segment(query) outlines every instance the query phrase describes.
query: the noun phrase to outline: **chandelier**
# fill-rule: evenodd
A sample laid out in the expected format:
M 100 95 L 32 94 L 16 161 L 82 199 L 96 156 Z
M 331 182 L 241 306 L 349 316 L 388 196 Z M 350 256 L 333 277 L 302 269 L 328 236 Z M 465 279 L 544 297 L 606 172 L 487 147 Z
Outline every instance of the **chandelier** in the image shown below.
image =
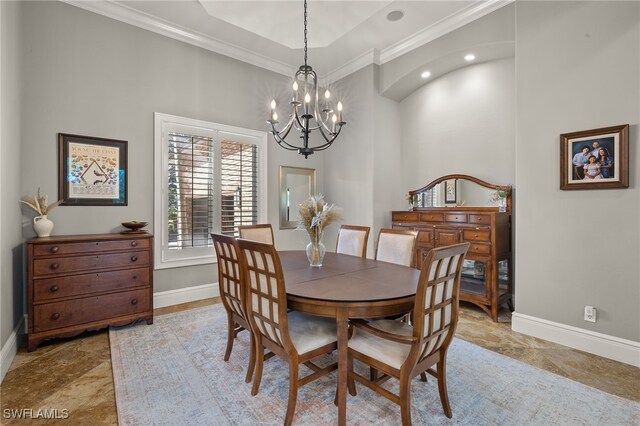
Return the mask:
M 278 115 L 276 111 L 276 102 L 274 98 L 271 102 L 271 117 L 267 122 L 271 127 L 271 133 L 278 144 L 285 149 L 295 151 L 307 158 L 316 151 L 326 150 L 335 140 L 340 133 L 342 126 L 346 124 L 342 117 L 343 104 L 338 100 L 335 110 L 330 106 L 331 93 L 327 88 L 324 93 L 324 99 L 320 100 L 318 86 L 317 75 L 307 63 L 307 0 L 304 0 L 304 65 L 300 66 L 294 77 L 293 86 L 293 97 L 290 103 L 292 110 L 287 124 L 278 131 Z M 310 133 L 317 129 L 324 139 L 324 143 L 314 146 L 309 146 L 309 139 Z M 285 140 L 293 127 L 300 132 L 301 145 L 296 146 L 295 143 L 289 143 Z

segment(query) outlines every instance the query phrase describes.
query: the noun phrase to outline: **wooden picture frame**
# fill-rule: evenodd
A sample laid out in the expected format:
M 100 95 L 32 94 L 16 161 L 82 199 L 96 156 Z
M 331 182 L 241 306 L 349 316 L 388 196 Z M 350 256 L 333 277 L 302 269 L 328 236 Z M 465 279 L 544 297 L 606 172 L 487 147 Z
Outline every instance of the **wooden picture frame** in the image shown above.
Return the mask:
M 127 141 L 60 133 L 58 133 L 58 196 L 62 201 L 61 205 L 72 206 L 127 206 L 128 202 L 127 189 Z
M 560 136 L 560 190 L 629 188 L 629 148 L 628 144 L 629 124 L 621 125 L 562 134 Z
M 444 180 L 445 194 L 445 204 L 457 204 L 457 179 L 450 179 L 445 181 Z

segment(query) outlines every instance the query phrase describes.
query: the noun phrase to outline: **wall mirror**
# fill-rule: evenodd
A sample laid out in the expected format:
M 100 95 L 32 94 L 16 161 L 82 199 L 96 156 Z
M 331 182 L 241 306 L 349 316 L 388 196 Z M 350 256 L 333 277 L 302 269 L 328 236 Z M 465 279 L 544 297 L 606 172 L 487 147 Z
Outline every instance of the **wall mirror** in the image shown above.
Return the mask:
M 506 211 L 511 211 L 511 187 L 491 184 L 472 176 L 455 174 L 440 177 L 422 188 L 409 192 L 412 198 L 414 208 L 464 207 L 483 208 L 500 208 L 501 204 Z M 498 197 L 499 193 L 503 198 Z
M 298 207 L 303 201 L 316 192 L 316 173 L 315 169 L 284 166 L 280 166 L 280 173 L 279 177 L 280 189 L 280 229 L 292 229 L 297 227 Z

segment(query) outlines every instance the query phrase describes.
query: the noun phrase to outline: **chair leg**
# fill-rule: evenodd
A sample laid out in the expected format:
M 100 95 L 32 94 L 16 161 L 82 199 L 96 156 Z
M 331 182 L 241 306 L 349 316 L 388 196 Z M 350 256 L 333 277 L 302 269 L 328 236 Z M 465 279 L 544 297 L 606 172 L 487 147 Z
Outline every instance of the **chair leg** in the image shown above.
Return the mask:
M 452 413 L 448 397 L 448 394 L 446 384 L 446 360 L 445 355 L 441 355 L 441 359 L 437 365 L 437 378 L 439 393 L 444 412 L 447 417 L 450 418 L 452 417 Z
M 252 378 L 255 367 L 256 357 L 256 345 L 254 336 L 250 329 L 249 331 L 250 335 L 250 356 L 249 363 L 245 380 L 246 383 L 250 383 Z
M 261 342 L 260 337 L 256 337 L 255 343 L 256 353 L 255 361 L 256 369 L 251 394 L 253 396 L 257 395 L 260 386 L 262 375 L 264 359 L 264 347 Z
M 284 426 L 290 426 L 292 423 L 295 411 L 295 408 L 297 400 L 298 384 L 298 366 L 297 359 L 293 359 L 295 360 L 290 360 L 289 371 L 289 395 L 287 409 L 284 422 Z
M 235 322 L 230 312 L 227 312 L 228 326 L 228 334 L 226 350 L 224 357 L 224 361 L 228 361 L 230 357 L 232 351 L 234 338 Z
M 400 379 L 400 390 L 399 394 L 400 400 L 401 417 L 403 426 L 411 426 L 411 382 L 410 378 L 402 376 Z
M 347 366 L 348 388 L 350 395 L 355 396 L 357 395 L 357 392 L 355 382 L 352 375 L 353 373 L 353 357 L 350 355 L 348 355 L 347 362 Z
M 375 381 L 376 380 L 378 376 L 378 372 L 374 367 L 370 367 L 370 379 L 371 381 Z
M 427 376 L 425 372 L 422 372 L 420 375 L 420 377 L 421 381 L 425 382 L 429 381 L 427 379 Z

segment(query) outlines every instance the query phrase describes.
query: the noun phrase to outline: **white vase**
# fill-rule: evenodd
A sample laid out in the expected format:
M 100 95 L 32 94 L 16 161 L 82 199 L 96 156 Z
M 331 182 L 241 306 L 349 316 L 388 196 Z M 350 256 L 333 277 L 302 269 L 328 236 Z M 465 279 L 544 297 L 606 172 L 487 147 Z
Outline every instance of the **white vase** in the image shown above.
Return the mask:
M 35 216 L 33 222 L 34 222 L 33 226 L 34 230 L 39 237 L 49 237 L 54 226 L 53 222 L 47 218 L 47 215 L 40 216 Z

